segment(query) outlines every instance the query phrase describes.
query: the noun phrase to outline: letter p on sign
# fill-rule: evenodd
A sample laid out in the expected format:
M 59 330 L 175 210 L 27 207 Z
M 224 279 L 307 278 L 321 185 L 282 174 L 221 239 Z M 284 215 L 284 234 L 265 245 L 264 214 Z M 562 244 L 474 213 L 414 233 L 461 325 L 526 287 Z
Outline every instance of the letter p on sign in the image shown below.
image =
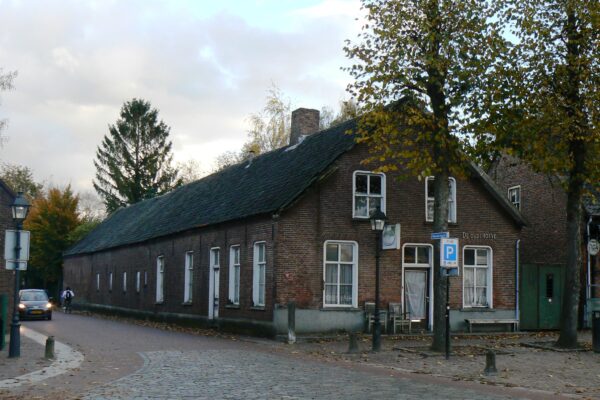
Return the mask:
M 441 267 L 458 267 L 458 239 L 452 238 L 442 239 L 440 244 L 441 258 Z

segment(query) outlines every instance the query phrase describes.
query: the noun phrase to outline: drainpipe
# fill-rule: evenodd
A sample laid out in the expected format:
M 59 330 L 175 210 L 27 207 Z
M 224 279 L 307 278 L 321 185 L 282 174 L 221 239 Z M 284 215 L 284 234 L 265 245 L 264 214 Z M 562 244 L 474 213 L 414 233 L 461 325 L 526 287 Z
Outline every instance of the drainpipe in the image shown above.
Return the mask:
M 591 256 L 588 250 L 587 253 L 587 263 L 586 286 L 586 301 L 584 305 L 584 325 L 589 327 L 588 308 L 588 301 L 591 297 L 591 286 L 592 282 L 591 277 Z M 590 216 L 588 222 L 586 226 L 587 239 L 588 244 L 590 240 L 590 226 L 592 222 L 592 216 Z
M 521 239 L 517 239 L 515 245 L 515 261 L 516 277 L 515 282 L 516 280 L 515 289 L 516 303 L 515 314 L 515 318 L 518 322 L 520 318 L 519 301 L 519 278 L 520 256 L 520 243 Z

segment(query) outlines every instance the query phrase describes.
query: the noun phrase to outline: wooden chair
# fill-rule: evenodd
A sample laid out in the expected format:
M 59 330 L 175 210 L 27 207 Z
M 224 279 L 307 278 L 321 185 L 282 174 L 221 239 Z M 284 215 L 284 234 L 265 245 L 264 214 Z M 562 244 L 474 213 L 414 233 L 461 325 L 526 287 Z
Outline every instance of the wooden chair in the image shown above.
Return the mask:
M 375 302 L 365 302 L 365 317 L 367 325 L 367 331 L 371 333 L 371 328 L 374 322 L 375 310 Z M 382 331 L 383 333 L 387 332 L 387 322 L 388 316 L 385 310 L 380 309 L 379 312 L 380 319 L 380 323 L 382 327 Z
M 400 331 L 404 333 L 406 328 L 408 328 L 408 333 L 411 334 L 411 320 L 409 312 L 402 312 L 402 307 L 400 303 L 389 303 L 389 308 L 390 320 L 392 327 L 393 333 L 396 334 L 396 328 L 400 326 Z

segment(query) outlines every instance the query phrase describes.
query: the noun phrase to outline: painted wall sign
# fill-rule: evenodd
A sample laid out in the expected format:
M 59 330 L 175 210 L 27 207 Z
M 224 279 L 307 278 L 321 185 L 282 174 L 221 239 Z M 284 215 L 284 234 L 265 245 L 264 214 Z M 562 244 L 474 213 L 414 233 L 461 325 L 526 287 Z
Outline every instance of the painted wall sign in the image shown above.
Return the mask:
M 493 240 L 497 239 L 497 235 L 496 233 L 488 232 L 472 233 L 466 232 L 462 232 L 462 238 L 465 239 L 470 239 L 474 240 L 481 239 Z

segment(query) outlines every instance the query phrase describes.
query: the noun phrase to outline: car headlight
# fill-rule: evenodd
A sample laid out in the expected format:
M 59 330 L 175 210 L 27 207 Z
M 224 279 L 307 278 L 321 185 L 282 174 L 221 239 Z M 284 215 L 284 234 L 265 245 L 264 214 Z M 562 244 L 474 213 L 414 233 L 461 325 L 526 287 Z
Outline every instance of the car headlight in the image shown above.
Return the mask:
M 46 306 L 47 310 L 48 309 L 52 308 L 52 304 L 51 303 L 47 303 Z
M 18 307 L 21 309 L 25 309 L 26 308 L 25 304 L 20 303 Z

